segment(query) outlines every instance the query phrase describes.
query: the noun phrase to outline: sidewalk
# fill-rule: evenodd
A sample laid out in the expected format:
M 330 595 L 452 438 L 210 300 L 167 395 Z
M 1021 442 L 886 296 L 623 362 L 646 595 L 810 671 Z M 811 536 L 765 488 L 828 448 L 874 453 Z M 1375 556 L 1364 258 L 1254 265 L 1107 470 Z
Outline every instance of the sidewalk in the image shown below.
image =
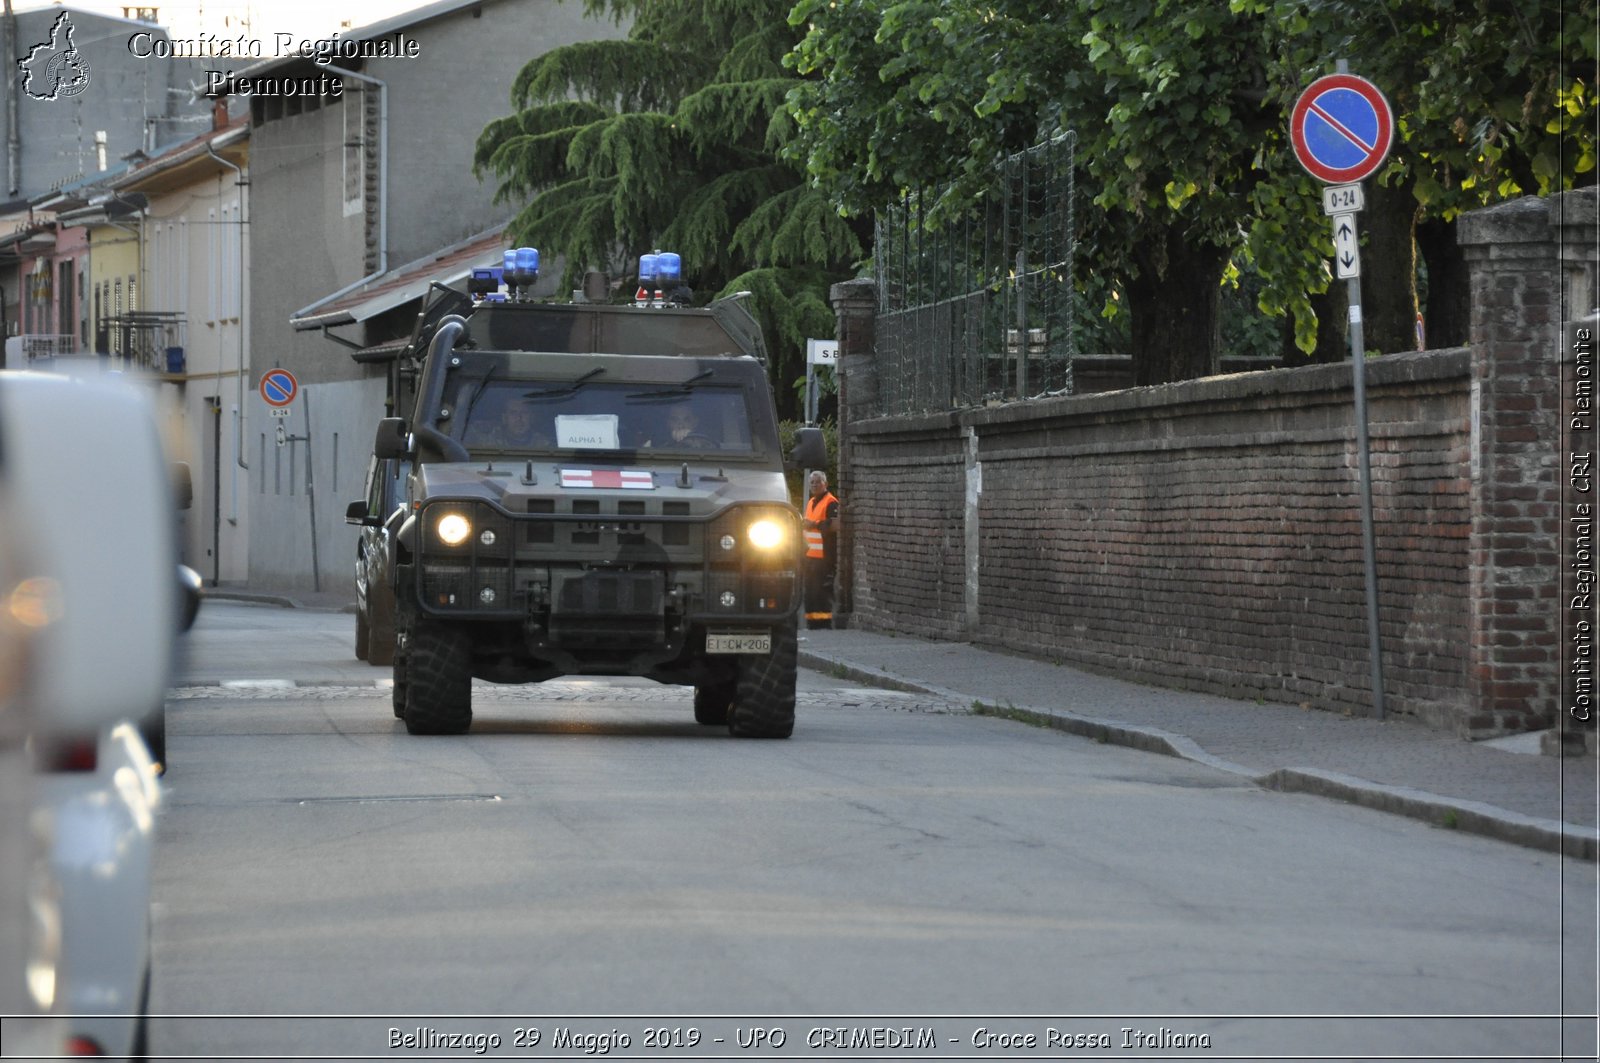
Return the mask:
M 1540 756 L 1537 734 L 1476 744 L 1404 719 L 1378 721 L 1277 704 L 1234 700 L 1140 684 L 959 643 L 939 642 L 853 630 L 803 630 L 799 656 L 802 666 L 869 684 L 928 692 L 998 715 L 1006 715 L 1105 741 L 1193 760 L 1251 778 L 1267 788 L 1315 793 L 1515 843 L 1595 860 L 1600 847 L 1596 758 Z
M 804 667 L 869 685 L 923 692 L 992 713 L 1146 751 L 1185 758 L 1252 779 L 1264 787 L 1317 794 L 1543 850 L 1600 860 L 1600 787 L 1595 756 L 1540 756 L 1538 734 L 1475 744 L 1401 718 L 1383 722 L 1278 704 L 1235 700 L 1141 684 L 954 642 L 937 642 L 852 629 L 801 631 L 800 662 Z M 224 587 L 206 589 L 210 597 L 298 608 L 354 612 L 352 589 L 270 595 Z

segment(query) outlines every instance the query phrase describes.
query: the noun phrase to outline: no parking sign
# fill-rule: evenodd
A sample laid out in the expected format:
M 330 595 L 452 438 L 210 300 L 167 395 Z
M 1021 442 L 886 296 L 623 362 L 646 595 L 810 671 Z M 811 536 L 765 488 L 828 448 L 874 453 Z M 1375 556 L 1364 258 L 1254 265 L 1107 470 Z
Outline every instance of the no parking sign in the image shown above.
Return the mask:
M 259 392 L 273 416 L 288 416 L 289 408 L 298 393 L 298 382 L 290 370 L 275 368 L 263 374 L 259 382 Z
M 1342 72 L 1317 79 L 1299 96 L 1291 116 L 1291 138 L 1298 160 L 1314 177 L 1331 184 L 1358 182 L 1375 172 L 1385 159 L 1392 144 L 1394 124 L 1389 104 L 1380 90 L 1368 80 Z

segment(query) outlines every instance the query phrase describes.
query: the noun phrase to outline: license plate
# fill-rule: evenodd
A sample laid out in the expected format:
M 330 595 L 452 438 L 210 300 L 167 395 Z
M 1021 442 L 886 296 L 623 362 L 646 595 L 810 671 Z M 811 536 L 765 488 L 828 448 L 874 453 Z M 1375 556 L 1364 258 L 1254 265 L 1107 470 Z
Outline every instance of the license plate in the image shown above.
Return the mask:
M 709 632 L 706 637 L 706 652 L 712 654 L 767 654 L 771 652 L 771 632 Z

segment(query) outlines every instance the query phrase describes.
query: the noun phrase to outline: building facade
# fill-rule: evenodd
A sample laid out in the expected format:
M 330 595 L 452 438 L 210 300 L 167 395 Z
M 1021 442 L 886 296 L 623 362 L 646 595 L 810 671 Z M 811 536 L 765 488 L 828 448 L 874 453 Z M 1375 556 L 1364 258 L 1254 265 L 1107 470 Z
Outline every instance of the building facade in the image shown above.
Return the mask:
M 581 5 L 550 0 L 448 0 L 344 35 L 347 40 L 409 43 L 411 54 L 319 64 L 303 57 L 264 62 L 238 71 L 241 77 L 320 85 L 336 78 L 339 93 L 250 95 L 252 176 L 250 211 L 259 221 L 250 244 L 252 383 L 268 368 L 288 368 L 301 384 L 280 442 L 260 396 L 247 396 L 243 430 L 251 474 L 249 583 L 255 588 L 291 591 L 349 587 L 355 535 L 343 522 L 344 503 L 361 495 L 375 424 L 384 412 L 386 369 L 354 360 L 348 349 L 291 324 L 398 269 L 502 225 L 518 207 L 494 202 L 495 183 L 476 179 L 471 164 L 476 139 L 486 123 L 508 113 L 512 82 L 527 61 L 559 45 L 626 34 L 626 26 L 585 18 Z
M 182 138 L 204 128 L 211 105 L 191 90 L 198 83 L 199 61 L 166 55 L 167 31 L 151 23 L 102 15 L 69 6 L 56 5 L 0 16 L 0 38 L 19 59 L 19 76 L 0 80 L 0 122 L 8 127 L 0 141 L 0 167 L 7 198 L 29 197 L 116 169 L 124 158 Z
M 114 312 L 96 320 L 115 357 L 140 365 L 159 379 L 171 429 L 168 442 L 174 457 L 190 464 L 194 503 L 184 518 L 183 558 L 211 584 L 242 580 L 247 576 L 249 459 L 244 450 L 240 426 L 251 382 L 247 311 L 249 299 L 249 128 L 242 116 L 229 124 L 223 111 L 216 129 L 175 147 L 137 167 L 111 186 L 122 199 L 146 204 L 135 218 L 136 239 L 118 244 L 109 273 L 122 263 L 130 246 L 138 252 L 136 301 L 118 307 L 115 279 L 100 279 L 101 307 Z

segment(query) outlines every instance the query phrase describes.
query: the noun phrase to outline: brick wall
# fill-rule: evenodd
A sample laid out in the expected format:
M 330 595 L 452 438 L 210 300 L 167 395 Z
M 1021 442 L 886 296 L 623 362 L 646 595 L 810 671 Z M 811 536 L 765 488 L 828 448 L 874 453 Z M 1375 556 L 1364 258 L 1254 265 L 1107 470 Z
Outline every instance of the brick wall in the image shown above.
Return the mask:
M 841 482 L 846 514 L 841 614 L 859 626 L 1014 649 L 1155 683 L 1362 714 L 1372 712 L 1351 376 L 1348 364 L 1253 373 L 915 418 L 875 417 L 870 288 L 855 282 L 834 288 L 840 317 L 843 429 Z M 1542 200 L 1521 200 L 1464 216 L 1458 233 L 1473 273 L 1471 347 L 1388 356 L 1366 363 L 1386 709 L 1468 737 L 1552 726 L 1560 691 L 1559 572 L 1561 322 L 1587 314 L 1597 301 L 1597 191 L 1591 189 Z
M 1472 457 L 1475 468 L 1471 567 L 1475 610 L 1470 637 L 1472 651 L 1469 731 L 1547 727 L 1558 717 L 1560 674 L 1561 364 L 1571 359 L 1560 334 L 1563 320 L 1583 316 L 1596 305 L 1596 189 L 1546 199 L 1526 198 L 1463 216 L 1457 230 L 1471 271 L 1473 378 L 1480 392 L 1480 427 Z
M 1347 366 L 1249 374 L 924 418 L 881 419 L 853 426 L 853 490 L 846 500 L 856 532 L 853 622 L 869 627 L 974 641 L 1187 688 L 1363 712 L 1370 703 L 1357 476 Z M 1466 350 L 1397 356 L 1372 364 L 1368 383 L 1373 442 L 1374 496 L 1389 708 L 1445 727 L 1467 684 L 1470 361 Z M 964 547 L 965 433 L 977 435 L 978 623 L 971 625 L 964 609 L 969 559 Z

